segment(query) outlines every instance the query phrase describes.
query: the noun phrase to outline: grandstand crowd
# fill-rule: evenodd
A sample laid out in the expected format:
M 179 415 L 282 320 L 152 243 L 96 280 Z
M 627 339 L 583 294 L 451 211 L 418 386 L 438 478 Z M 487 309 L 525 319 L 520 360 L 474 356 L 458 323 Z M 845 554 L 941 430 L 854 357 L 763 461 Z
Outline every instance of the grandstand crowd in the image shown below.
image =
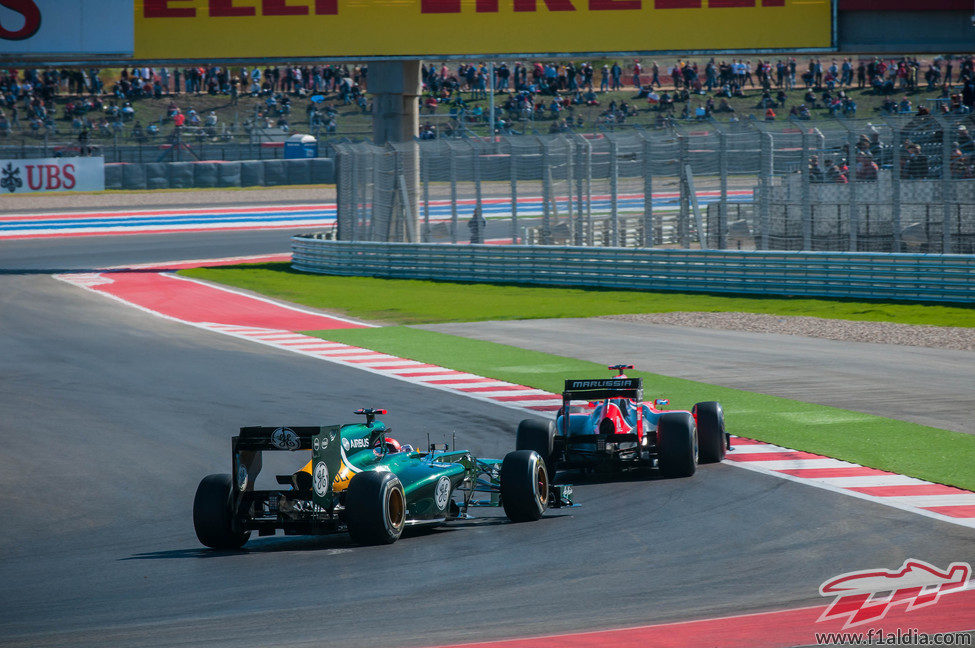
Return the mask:
M 8 69 L 0 72 L 0 136 L 9 134 L 19 126 L 35 133 L 58 132 L 58 122 L 69 122 L 74 132 L 120 129 L 127 121 L 134 121 L 137 101 L 148 98 L 174 98 L 166 110 L 166 120 L 177 126 L 192 126 L 216 129 L 218 119 L 214 110 L 203 117 L 191 108 L 182 108 L 174 102 L 176 98 L 198 95 L 225 95 L 233 106 L 243 94 L 264 98 L 265 108 L 249 118 L 254 126 L 288 128 L 288 117 L 291 113 L 291 97 L 308 97 L 330 95 L 341 105 L 356 104 L 364 113 L 369 111 L 364 91 L 367 70 L 365 66 L 324 65 L 310 66 L 239 67 L 157 68 L 142 67 L 122 68 L 115 79 L 104 80 L 105 71 L 96 69 Z M 333 105 L 311 100 L 307 113 L 308 123 L 333 129 L 336 112 Z M 131 128 L 138 134 L 152 135 L 159 127 L 136 122 Z
M 812 118 L 813 114 L 852 117 L 862 112 L 851 92 L 883 98 L 874 109 L 885 114 L 923 115 L 930 111 L 956 115 L 969 114 L 975 105 L 975 58 L 945 56 L 923 61 L 907 56 L 863 58 L 811 58 L 678 60 L 661 68 L 656 61 L 556 62 L 503 62 L 493 66 L 497 133 L 516 133 L 520 124 L 544 122 L 551 133 L 584 127 L 584 117 L 597 116 L 594 126 L 624 126 L 636 116 L 655 112 L 658 119 L 703 120 L 722 115 L 735 122 L 745 110 L 767 120 Z M 314 132 L 335 133 L 341 115 L 371 113 L 366 65 L 308 65 L 172 68 L 135 67 L 109 70 L 67 68 L 0 70 L 0 137 L 18 133 L 30 135 L 70 134 L 85 139 L 94 135 L 119 135 L 140 142 L 189 128 L 211 138 L 230 137 L 236 130 L 273 129 L 286 133 L 300 122 Z M 492 84 L 491 67 L 483 63 L 427 63 L 422 66 L 422 139 L 439 137 L 475 125 L 482 127 L 490 118 L 485 101 Z M 161 117 L 142 124 L 137 109 L 146 98 L 166 103 Z M 197 112 L 193 107 L 194 97 L 213 96 L 226 100 L 215 109 Z M 241 125 L 226 116 L 244 96 L 253 97 Z

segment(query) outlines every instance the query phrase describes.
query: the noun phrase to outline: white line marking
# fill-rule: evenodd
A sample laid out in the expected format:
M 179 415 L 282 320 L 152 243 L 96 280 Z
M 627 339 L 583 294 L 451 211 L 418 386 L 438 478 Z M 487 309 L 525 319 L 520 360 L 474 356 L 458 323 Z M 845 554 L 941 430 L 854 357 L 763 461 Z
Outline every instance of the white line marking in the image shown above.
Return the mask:
M 784 448 L 770 444 L 745 444 L 747 445 L 735 446 L 733 450 L 727 454 L 732 455 L 736 455 L 754 453 L 779 452 L 788 451 Z
M 757 464 L 770 471 L 790 470 L 795 469 L 828 468 L 837 468 L 858 467 L 860 465 L 826 457 L 814 459 L 776 460 L 760 461 L 728 461 L 733 465 L 746 467 L 753 464 Z
M 885 486 L 918 485 L 927 485 L 931 483 L 922 480 L 902 475 L 880 475 L 878 476 L 859 476 L 843 477 L 821 478 L 805 478 L 815 482 L 843 488 Z
M 922 508 L 942 506 L 968 506 L 975 505 L 975 493 L 971 494 L 955 494 L 933 495 L 903 496 L 894 496 L 884 497 L 883 501 L 889 501 L 908 506 Z

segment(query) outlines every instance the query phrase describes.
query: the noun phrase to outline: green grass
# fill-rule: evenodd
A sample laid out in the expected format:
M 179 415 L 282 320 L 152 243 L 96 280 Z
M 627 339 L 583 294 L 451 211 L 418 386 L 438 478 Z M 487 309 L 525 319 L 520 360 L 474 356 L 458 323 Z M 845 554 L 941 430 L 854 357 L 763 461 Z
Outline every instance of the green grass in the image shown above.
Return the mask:
M 761 313 L 788 316 L 812 316 L 826 318 L 975 328 L 975 307 L 906 303 L 844 301 L 802 298 L 765 298 L 704 294 L 692 294 L 485 284 L 472 284 L 359 277 L 338 277 L 294 272 L 287 263 L 188 269 L 179 272 L 184 275 L 226 284 L 313 307 L 338 311 L 358 318 L 400 324 L 544 318 L 587 317 L 599 315 L 688 311 Z
M 936 482 L 975 491 L 975 435 L 968 435 L 836 408 L 717 386 L 644 372 L 627 372 L 631 376 L 644 378 L 645 398 L 670 397 L 672 407 L 689 409 L 696 401 L 719 400 L 724 407 L 728 430 L 735 434 Z M 329 330 L 310 333 L 322 338 L 558 393 L 567 377 L 596 377 L 608 375 L 603 365 L 509 346 L 407 327 L 385 327 L 370 329 Z

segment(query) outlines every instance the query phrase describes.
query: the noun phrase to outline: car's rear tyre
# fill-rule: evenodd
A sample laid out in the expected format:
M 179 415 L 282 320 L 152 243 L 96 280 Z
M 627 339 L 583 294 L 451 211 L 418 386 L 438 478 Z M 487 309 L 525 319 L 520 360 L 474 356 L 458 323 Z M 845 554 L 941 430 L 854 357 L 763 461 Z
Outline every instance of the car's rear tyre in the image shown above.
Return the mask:
M 500 490 L 502 505 L 507 516 L 513 522 L 526 522 L 540 519 L 548 506 L 549 488 L 549 475 L 545 463 L 540 455 L 532 450 L 524 449 L 508 453 L 503 459 L 500 475 Z
M 698 448 L 694 420 L 691 414 L 686 412 L 668 412 L 661 415 L 658 421 L 657 427 L 659 450 L 659 467 L 663 476 L 675 478 L 692 476 L 695 472 L 698 456 Z
M 216 549 L 239 549 L 249 538 L 251 532 L 241 530 L 235 518 L 231 503 L 232 483 L 230 474 L 212 474 L 205 477 L 200 483 L 195 495 L 193 509 L 193 519 L 196 535 L 203 545 Z
M 345 496 L 346 522 L 351 539 L 357 543 L 366 545 L 391 544 L 399 538 L 405 525 L 407 508 L 404 489 L 400 481 L 393 473 L 387 472 L 366 471 L 357 474 L 351 479 Z
M 525 419 L 520 422 L 516 434 L 516 450 L 531 450 L 535 452 L 544 460 L 548 474 L 554 479 L 557 467 L 554 452 L 554 441 L 556 433 L 556 427 L 554 421 L 535 419 Z
M 697 403 L 693 408 L 693 412 L 697 426 L 699 449 L 699 462 L 703 464 L 719 462 L 726 456 L 726 435 L 723 416 L 723 410 L 718 402 L 710 401 Z

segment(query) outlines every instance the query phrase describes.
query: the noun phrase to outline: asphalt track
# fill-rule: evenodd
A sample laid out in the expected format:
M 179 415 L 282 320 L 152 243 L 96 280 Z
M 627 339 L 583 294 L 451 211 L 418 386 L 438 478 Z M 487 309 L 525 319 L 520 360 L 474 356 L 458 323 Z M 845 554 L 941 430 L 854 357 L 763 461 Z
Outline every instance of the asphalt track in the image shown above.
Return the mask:
M 417 444 L 430 435 L 457 434 L 459 443 L 487 456 L 499 456 L 512 447 L 518 412 L 290 354 L 155 317 L 51 279 L 51 269 L 85 269 L 131 263 L 286 251 L 288 241 L 249 233 L 206 237 L 198 234 L 108 239 L 21 241 L 0 247 L 0 411 L 4 449 L 0 454 L 0 646 L 278 646 L 416 646 L 608 628 L 822 604 L 819 583 L 841 572 L 874 567 L 894 568 L 911 556 L 939 565 L 975 558 L 973 530 L 721 464 L 704 468 L 687 480 L 628 479 L 620 483 L 583 482 L 576 488 L 581 507 L 532 524 L 512 525 L 494 513 L 479 520 L 403 539 L 390 547 L 359 548 L 343 537 L 254 539 L 241 554 L 204 551 L 194 537 L 190 516 L 193 491 L 204 473 L 228 471 L 230 435 L 243 424 L 312 424 L 350 420 L 349 410 L 361 405 L 383 405 L 399 439 Z

